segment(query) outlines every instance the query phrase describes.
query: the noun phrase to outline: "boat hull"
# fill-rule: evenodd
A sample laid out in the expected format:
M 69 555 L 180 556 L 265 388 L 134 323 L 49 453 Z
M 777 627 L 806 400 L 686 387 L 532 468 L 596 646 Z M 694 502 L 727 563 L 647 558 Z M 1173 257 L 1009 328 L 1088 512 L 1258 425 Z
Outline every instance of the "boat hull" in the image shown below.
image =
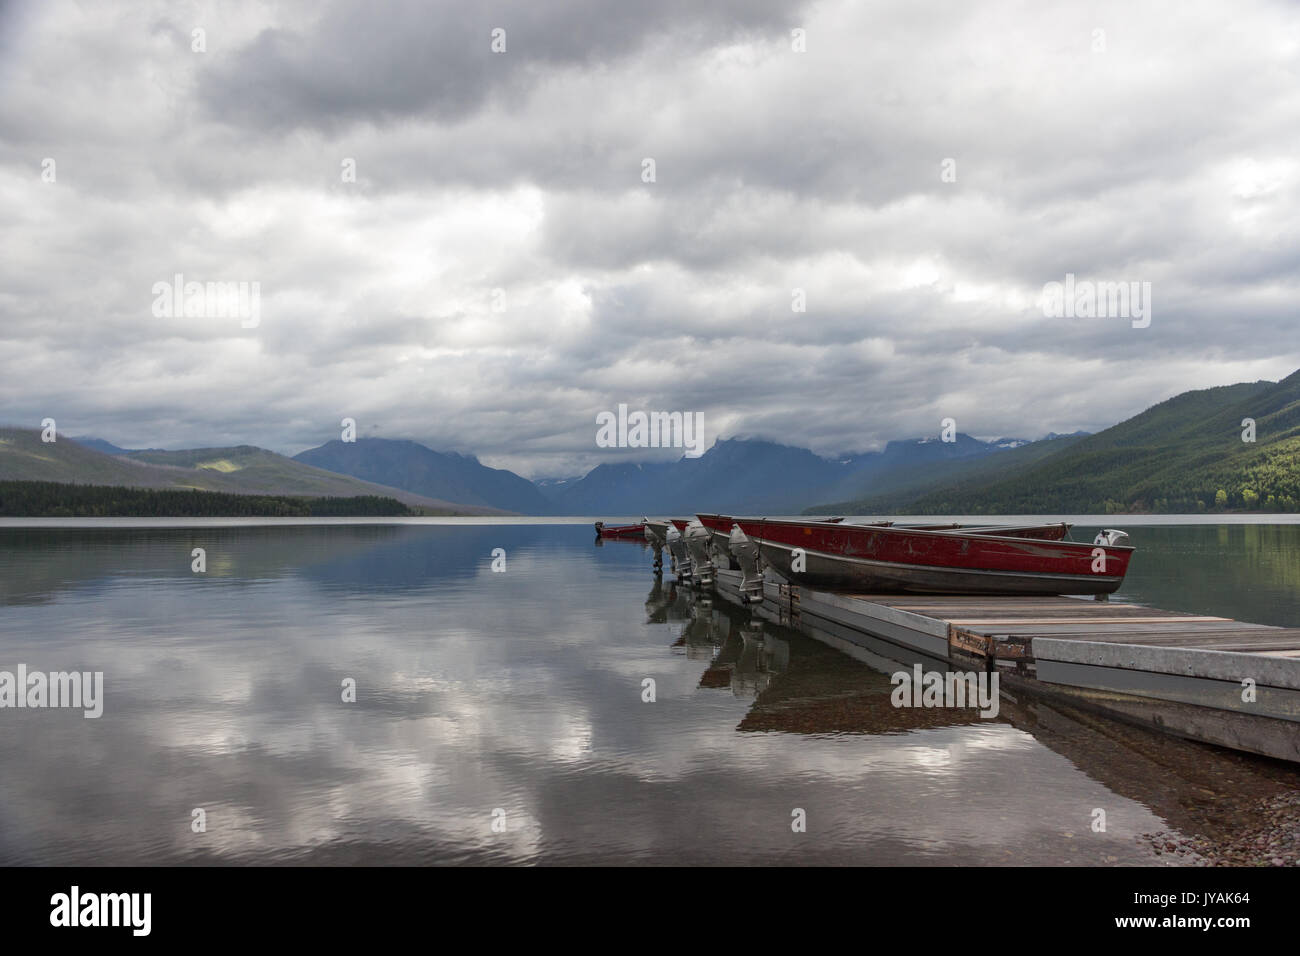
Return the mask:
M 807 586 L 885 594 L 893 593 L 1021 595 L 1084 595 L 1113 593 L 1122 584 L 1123 578 L 1118 576 L 1080 575 L 934 567 L 838 557 L 805 551 L 804 572 L 792 571 L 793 548 L 760 541 L 758 545 L 763 559 L 785 578 Z
M 1126 546 L 1094 546 L 1022 534 L 994 534 L 978 531 L 929 531 L 907 528 L 737 519 L 735 523 L 759 548 L 764 561 L 788 580 L 809 586 L 874 593 L 1032 595 L 1055 594 L 1099 595 L 1113 593 L 1122 583 L 1133 548 Z

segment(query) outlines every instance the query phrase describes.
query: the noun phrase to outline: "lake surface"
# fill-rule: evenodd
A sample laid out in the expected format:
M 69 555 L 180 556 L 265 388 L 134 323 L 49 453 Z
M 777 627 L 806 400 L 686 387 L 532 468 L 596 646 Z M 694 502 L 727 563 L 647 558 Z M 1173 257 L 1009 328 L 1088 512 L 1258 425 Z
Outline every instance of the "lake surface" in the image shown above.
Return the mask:
M 1148 834 L 1232 844 L 1261 824 L 1260 805 L 1297 791 L 1300 774 L 1285 765 L 1237 755 L 1034 704 L 1007 705 L 996 720 L 890 707 L 888 676 L 810 637 L 654 579 L 649 551 L 636 542 L 594 543 L 589 523 L 459 521 L 268 523 L 220 521 L 170 528 L 110 519 L 87 529 L 13 521 L 0 528 L 0 670 L 104 672 L 103 716 L 93 720 L 72 709 L 0 709 L 0 864 L 265 863 L 541 863 L 1132 864 L 1192 862 Z M 1300 524 L 1137 524 L 1106 518 L 1130 531 L 1137 553 L 1119 599 L 1300 628 Z M 206 573 L 191 571 L 194 548 L 206 550 Z M 1097 808 L 1105 810 L 1106 832 L 1091 829 Z M 493 572 L 494 549 L 504 551 L 505 571 Z M 642 700 L 645 680 L 654 680 L 655 701 Z M 807 831 L 791 828 L 801 810 Z

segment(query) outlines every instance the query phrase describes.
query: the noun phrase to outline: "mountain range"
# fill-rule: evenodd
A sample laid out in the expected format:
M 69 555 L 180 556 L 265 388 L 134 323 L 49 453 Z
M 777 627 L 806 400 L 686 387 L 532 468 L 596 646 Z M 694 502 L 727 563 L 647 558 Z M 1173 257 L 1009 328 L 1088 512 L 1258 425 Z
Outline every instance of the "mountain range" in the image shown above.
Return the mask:
M 1173 512 L 1192 513 L 1226 508 L 1286 512 L 1300 511 L 1300 374 L 1299 370 L 1278 383 L 1263 381 L 1184 392 L 1104 431 L 1075 439 L 1059 449 L 1044 441 L 1017 449 L 986 463 L 971 463 L 954 469 L 946 478 L 897 489 L 876 488 L 866 495 L 809 510 L 830 508 L 860 513 L 965 514 Z
M 924 439 L 891 442 L 882 450 L 831 460 L 804 449 L 762 440 L 719 440 L 702 456 L 663 463 L 626 463 L 599 465 L 582 478 L 550 489 L 550 495 L 556 514 L 583 514 L 690 513 L 713 510 L 746 514 L 791 514 L 817 500 L 833 500 L 874 485 L 880 480 L 904 480 L 958 461 L 994 455 L 1024 443 L 1016 440 L 983 441 L 959 433 L 952 442 Z
M 58 436 L 56 442 L 43 442 L 39 430 L 0 427 L 0 480 L 162 489 L 192 489 L 242 494 L 345 497 L 375 495 L 394 498 L 412 507 L 435 514 L 470 513 L 499 514 L 503 511 L 432 498 L 402 489 L 380 485 L 314 467 L 254 446 L 195 449 L 180 451 L 122 449 L 109 445 L 113 452 L 98 450 L 109 444 L 91 439 L 73 440 Z
M 436 451 L 413 441 L 369 438 L 352 442 L 332 441 L 289 458 L 251 446 L 174 451 L 125 449 L 98 437 L 44 444 L 32 430 L 0 429 L 0 480 L 33 480 L 144 487 L 191 487 L 219 491 L 310 496 L 386 495 L 423 510 L 440 513 L 624 516 L 689 513 L 711 510 L 741 514 L 958 514 L 1192 512 L 1225 509 L 1300 511 L 1300 371 L 1279 382 L 1256 382 L 1185 392 L 1097 434 L 1050 435 L 1034 442 L 1014 437 L 985 441 L 965 435 L 892 441 L 881 450 L 829 459 L 799 447 L 755 439 L 719 440 L 701 456 L 668 462 L 601 464 L 581 477 L 530 481 L 510 471 L 487 467 L 472 456 Z
M 363 438 L 354 442 L 332 441 L 294 456 L 295 461 L 318 468 L 401 489 L 431 498 L 524 514 L 552 514 L 552 503 L 532 482 L 510 471 L 485 467 L 474 457 L 435 451 L 414 441 L 371 438 Z

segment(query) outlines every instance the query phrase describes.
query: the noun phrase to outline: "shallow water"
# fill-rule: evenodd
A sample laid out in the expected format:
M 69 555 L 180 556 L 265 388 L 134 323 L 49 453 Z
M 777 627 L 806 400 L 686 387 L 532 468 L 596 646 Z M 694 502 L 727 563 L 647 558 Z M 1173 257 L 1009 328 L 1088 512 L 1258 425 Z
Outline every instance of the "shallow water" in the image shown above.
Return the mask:
M 1250 825 L 1253 802 L 1300 786 L 1293 769 L 1023 702 L 988 722 L 967 713 L 892 709 L 888 676 L 822 642 L 654 580 L 648 551 L 634 541 L 594 545 L 589 524 L 445 522 L 227 524 L 169 529 L 100 521 L 94 528 L 0 527 L 0 670 L 104 672 L 104 710 L 97 720 L 70 709 L 0 709 L 0 863 L 320 862 L 325 863 L 602 863 L 1133 864 L 1187 861 L 1149 848 L 1143 833 L 1210 834 L 1226 840 Z M 1139 549 L 1120 599 L 1300 628 L 1300 525 L 1126 526 Z M 207 572 L 191 571 L 193 548 L 206 549 Z M 492 571 L 494 549 L 504 550 L 505 572 Z M 356 702 L 342 700 L 347 679 L 356 681 Z M 1106 832 L 1094 832 L 1095 810 L 1105 810 Z M 645 680 L 654 680 L 655 701 L 643 701 Z M 195 809 L 204 810 L 205 831 L 193 829 Z M 807 832 L 791 829 L 802 809 Z

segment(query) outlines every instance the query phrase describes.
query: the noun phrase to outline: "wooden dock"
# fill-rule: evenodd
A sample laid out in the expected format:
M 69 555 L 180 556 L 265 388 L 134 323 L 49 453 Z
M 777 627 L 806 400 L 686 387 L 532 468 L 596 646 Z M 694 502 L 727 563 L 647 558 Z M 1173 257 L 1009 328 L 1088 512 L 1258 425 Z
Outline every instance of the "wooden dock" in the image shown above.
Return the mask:
M 1000 597 L 854 594 L 811 589 L 788 584 L 769 571 L 765 578 L 762 607 L 777 620 L 815 634 L 829 621 L 838 639 L 853 641 L 855 633 L 871 639 L 859 642 L 878 654 L 881 640 L 898 647 L 909 660 L 918 653 L 954 668 L 996 671 L 1003 694 L 1025 693 L 1067 699 L 1071 704 L 1195 740 L 1300 763 L 1300 630 L 1246 623 L 1220 617 L 1161 610 L 1130 604 L 1063 597 Z M 722 597 L 741 602 L 739 571 L 718 570 L 715 588 Z

